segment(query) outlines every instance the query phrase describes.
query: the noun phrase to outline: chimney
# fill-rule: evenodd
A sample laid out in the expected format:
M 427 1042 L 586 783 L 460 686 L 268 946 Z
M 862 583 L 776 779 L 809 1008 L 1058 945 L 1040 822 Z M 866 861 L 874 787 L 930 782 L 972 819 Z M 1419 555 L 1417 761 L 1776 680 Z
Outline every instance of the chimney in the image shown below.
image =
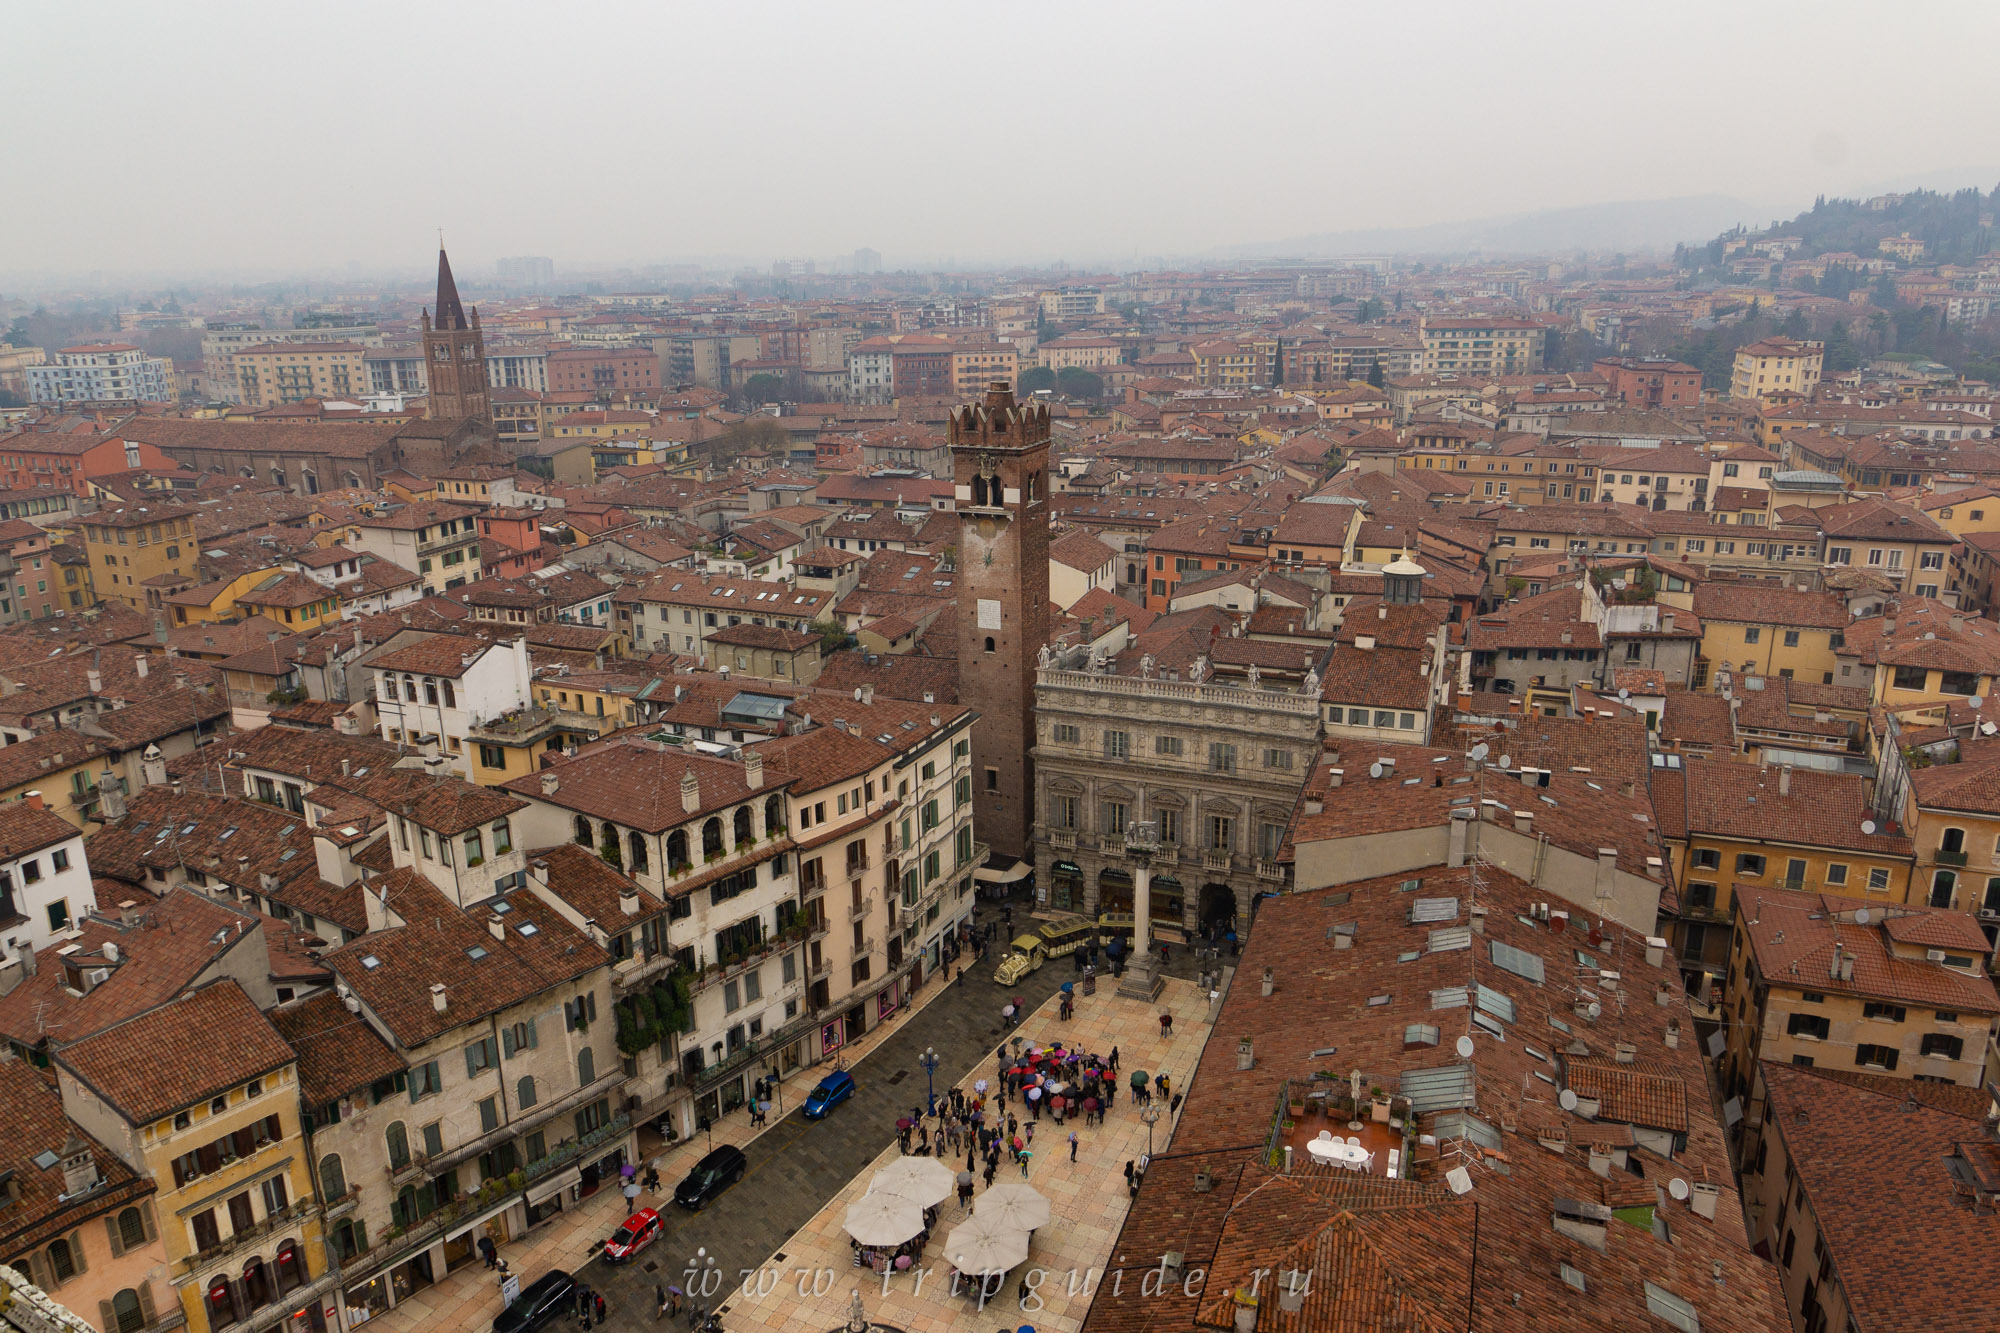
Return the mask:
M 135 673 L 138 678 L 143 680 L 147 677 L 149 670 L 149 663 L 146 655 L 141 654 L 135 657 L 134 664 Z
M 620 889 L 619 903 L 622 914 L 629 916 L 638 915 L 640 908 L 640 894 L 634 889 Z
M 1595 896 L 1599 899 L 1612 897 L 1617 870 L 1617 849 L 1613 847 L 1598 847 L 1597 852 L 1597 867 L 1595 881 Z
M 1600 1144 L 1591 1144 L 1589 1151 L 1589 1169 L 1600 1176 L 1608 1178 L 1612 1163 L 1612 1156 L 1609 1146 Z
M 761 753 L 753 750 L 745 752 L 743 776 L 747 787 L 754 790 L 762 787 L 764 778 L 764 760 Z
M 487 926 L 490 934 L 497 941 L 505 941 L 505 925 L 502 919 L 498 917 L 488 918 Z
M 559 777 L 552 773 L 543 773 L 540 778 L 541 789 L 543 796 L 553 796 L 559 788 Z
M 40 810 L 45 808 L 43 796 L 39 790 L 30 790 L 25 795 L 27 803 L 31 809 Z
M 90 693 L 94 696 L 101 693 L 103 683 L 101 673 L 95 666 L 87 670 L 87 682 Z
M 1453 809 L 1449 817 L 1448 836 L 1448 868 L 1459 868 L 1465 866 L 1469 853 L 1470 828 L 1472 821 L 1472 811 L 1463 809 Z
M 1661 615 L 1661 625 L 1663 633 L 1672 633 L 1674 629 L 1675 617 L 1673 613 L 1668 612 Z
M 1854 955 L 1843 953 L 1841 958 L 1840 975 L 1842 981 L 1849 982 L 1853 981 L 1854 965 Z
M 62 1168 L 64 1176 L 64 1198 L 73 1198 L 90 1192 L 100 1185 L 102 1178 L 88 1144 L 72 1129 L 62 1147 Z
M 861 702 L 865 705 L 872 705 L 874 690 L 873 682 L 866 682 L 861 685 Z
M 1517 832 L 1525 836 L 1531 836 L 1533 831 L 1533 812 L 1526 809 L 1514 809 L 1513 814 L 1515 828 Z
M 681 783 L 681 802 L 684 812 L 693 813 L 700 808 L 701 800 L 698 780 L 691 768 L 684 773 Z
M 1789 796 L 1793 770 L 1793 766 L 1788 764 L 1780 766 L 1779 781 L 1779 795 L 1784 796 Z
M 1263 972 L 1261 992 L 1264 997 L 1269 997 L 1273 994 L 1275 985 L 1274 968 L 1266 967 Z
M 435 983 L 429 988 L 434 1009 L 437 1013 L 446 1013 L 448 1006 L 447 989 L 444 983 Z
M 116 942 L 108 941 L 102 945 L 101 952 L 108 963 L 117 964 L 120 960 L 120 951 Z
M 1254 1068 L 1254 1055 L 1252 1038 L 1248 1036 L 1242 1036 L 1239 1041 L 1236 1058 L 1238 1071 L 1247 1071 Z
M 1377 610 L 1378 616 L 1378 620 L 1386 620 L 1388 617 L 1387 604 L 1378 604 Z
M 1662 965 L 1668 943 L 1663 937 L 1647 937 L 1645 958 L 1648 966 L 1657 968 Z

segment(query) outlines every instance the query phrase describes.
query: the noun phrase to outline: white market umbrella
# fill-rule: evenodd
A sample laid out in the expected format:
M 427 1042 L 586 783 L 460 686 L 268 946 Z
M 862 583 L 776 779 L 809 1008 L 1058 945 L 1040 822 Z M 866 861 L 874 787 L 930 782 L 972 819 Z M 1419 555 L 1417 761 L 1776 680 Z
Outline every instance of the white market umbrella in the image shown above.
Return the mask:
M 898 1195 L 870 1193 L 846 1208 L 844 1230 L 862 1245 L 873 1246 L 898 1245 L 915 1237 L 923 1228 L 922 1207 L 913 1201 Z
M 955 1191 L 956 1177 L 952 1167 L 937 1158 L 925 1156 L 905 1156 L 897 1159 L 876 1172 L 870 1182 L 870 1193 L 883 1193 L 909 1200 L 925 1207 L 937 1204 L 952 1196 Z
M 947 1238 L 944 1254 L 961 1274 L 982 1275 L 1007 1272 L 1026 1260 L 1030 1241 L 1025 1230 L 1000 1225 L 989 1218 L 974 1215 L 955 1228 Z
M 1051 1219 L 1051 1209 L 1048 1200 L 1032 1187 L 1022 1183 L 1001 1183 L 991 1187 L 975 1202 L 974 1217 L 986 1219 L 997 1225 L 1027 1231 L 1048 1225 Z

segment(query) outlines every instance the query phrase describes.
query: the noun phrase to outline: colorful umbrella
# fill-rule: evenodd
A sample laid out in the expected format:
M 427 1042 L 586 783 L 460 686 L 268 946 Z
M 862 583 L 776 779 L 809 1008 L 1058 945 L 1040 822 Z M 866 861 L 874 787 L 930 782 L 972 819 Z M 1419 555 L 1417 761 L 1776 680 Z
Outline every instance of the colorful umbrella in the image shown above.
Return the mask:
M 1031 1100 L 1038 1100 L 1042 1094 L 1042 1090 L 1038 1087 L 1030 1087 L 1026 1093 L 1027 1097 Z
M 896 1128 L 900 1131 L 908 1130 L 912 1128 L 914 1123 L 911 1119 L 904 1117 L 896 1120 Z
M 1142 1070 L 1135 1070 L 1130 1074 L 1129 1081 L 1134 1090 L 1143 1090 L 1150 1081 L 1146 1072 Z

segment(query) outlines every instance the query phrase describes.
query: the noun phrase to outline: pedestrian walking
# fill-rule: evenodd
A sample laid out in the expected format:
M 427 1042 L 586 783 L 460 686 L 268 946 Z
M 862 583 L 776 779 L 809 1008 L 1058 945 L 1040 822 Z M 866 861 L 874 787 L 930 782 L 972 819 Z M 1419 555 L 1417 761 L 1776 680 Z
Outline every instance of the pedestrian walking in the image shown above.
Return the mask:
M 1179 1106 L 1183 1099 L 1183 1094 L 1176 1093 L 1171 1096 L 1169 1107 L 1170 1113 L 1177 1113 Z
M 1070 1159 L 1073 1165 L 1077 1161 L 1078 1139 L 1078 1135 L 1073 1129 L 1068 1136 L 1068 1140 L 1070 1152 Z
M 1029 1175 L 1029 1161 L 1033 1154 L 1030 1150 L 1022 1149 L 1017 1156 L 1021 1174 L 1024 1179 Z
M 485 1269 L 491 1270 L 497 1268 L 497 1249 L 490 1236 L 481 1236 L 478 1243 L 478 1247 L 482 1255 Z
M 1120 1059 L 1118 1047 L 1114 1045 L 1111 1049 L 1106 1063 L 1109 1069 L 1114 1073 L 1118 1071 L 1120 1063 Z
M 1026 1143 L 1030 1145 L 1033 1143 L 1035 1124 L 1032 1120 L 1025 1128 Z
M 587 1318 L 590 1307 L 590 1290 L 587 1286 L 579 1285 L 576 1290 L 576 1305 L 578 1314 Z
M 1124 1174 L 1129 1186 L 1133 1179 L 1135 1174 L 1135 1165 L 1132 1159 L 1128 1159 L 1124 1167 Z
M 596 1293 L 593 1298 L 595 1325 L 602 1325 L 606 1319 L 606 1302 L 601 1293 Z
M 667 1318 L 670 1312 L 670 1304 L 667 1292 L 663 1285 L 656 1284 L 656 1301 L 657 1305 L 656 1320 Z
M 1167 1012 L 1161 1012 L 1159 1019 L 1162 1038 L 1170 1038 L 1172 1030 L 1172 1014 Z

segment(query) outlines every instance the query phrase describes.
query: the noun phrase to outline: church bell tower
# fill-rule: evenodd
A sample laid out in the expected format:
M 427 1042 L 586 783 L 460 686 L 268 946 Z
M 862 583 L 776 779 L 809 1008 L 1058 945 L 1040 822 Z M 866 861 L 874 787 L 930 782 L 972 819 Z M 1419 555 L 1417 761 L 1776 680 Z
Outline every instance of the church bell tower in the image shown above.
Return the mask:
M 429 389 L 429 417 L 434 420 L 470 419 L 489 428 L 492 422 L 487 370 L 477 307 L 472 308 L 469 319 L 459 296 L 446 253 L 441 246 L 439 254 L 435 316 L 428 310 L 423 313 L 421 323 Z
M 960 702 L 978 711 L 972 742 L 975 831 L 997 854 L 1028 859 L 1036 793 L 1029 751 L 1035 743 L 1035 691 L 1038 654 L 1049 638 L 1048 410 L 1039 401 L 1018 404 L 1005 381 L 992 383 L 982 402 L 956 409 L 948 423 L 959 530 L 957 562 Z

